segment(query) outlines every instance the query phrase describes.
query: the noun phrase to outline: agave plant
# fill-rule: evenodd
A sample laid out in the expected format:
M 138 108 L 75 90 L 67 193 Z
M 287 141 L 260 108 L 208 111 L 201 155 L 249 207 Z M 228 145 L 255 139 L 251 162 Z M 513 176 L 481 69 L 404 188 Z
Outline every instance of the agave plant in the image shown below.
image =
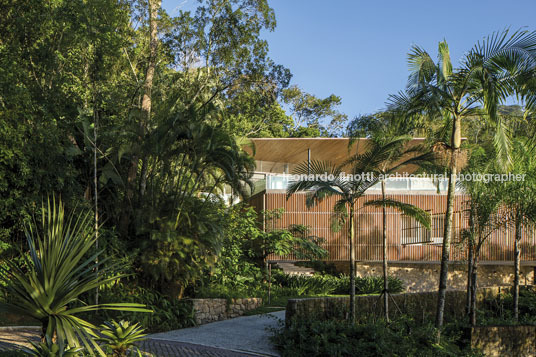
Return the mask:
M 25 232 L 30 254 L 21 253 L 23 266 L 7 260 L 6 268 L 0 267 L 0 289 L 4 290 L 9 298 L 9 302 L 0 302 L 0 311 L 15 313 L 38 320 L 42 325 L 42 342 L 47 343 L 48 339 L 57 344 L 60 351 L 67 345 L 75 348 L 84 346 L 90 354 L 105 354 L 95 341 L 97 337 L 94 325 L 76 315 L 101 309 L 146 312 L 152 312 L 140 304 L 128 303 L 114 303 L 89 305 L 79 299 L 82 294 L 94 290 L 100 286 L 122 277 L 118 264 L 110 262 L 106 258 L 96 261 L 96 257 L 102 252 L 90 252 L 96 240 L 90 212 L 66 215 L 63 204 L 53 199 L 42 210 L 41 223 L 27 226 Z
M 138 323 L 134 324 L 131 324 L 127 321 L 122 320 L 118 322 L 113 320 L 110 322 L 105 322 L 101 327 L 101 333 L 104 337 L 99 338 L 99 341 L 104 342 L 107 347 L 112 351 L 112 356 L 117 357 L 123 357 L 127 356 L 127 352 L 135 343 L 143 340 L 146 335 L 143 328 Z

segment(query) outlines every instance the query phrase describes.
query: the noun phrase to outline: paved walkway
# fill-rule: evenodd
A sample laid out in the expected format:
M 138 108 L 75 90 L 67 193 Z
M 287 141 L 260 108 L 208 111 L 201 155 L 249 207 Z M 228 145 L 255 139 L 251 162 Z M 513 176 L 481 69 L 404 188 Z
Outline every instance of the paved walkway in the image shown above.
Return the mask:
M 240 317 L 222 321 L 207 324 L 196 327 L 149 335 L 148 338 L 154 340 L 179 342 L 212 347 L 235 351 L 245 352 L 269 356 L 279 356 L 279 354 L 269 340 L 270 333 L 269 329 L 278 327 L 279 320 L 284 319 L 285 311 L 279 311 L 274 313 Z
M 139 344 L 140 350 L 159 357 L 188 357 L 192 356 L 205 357 L 273 356 L 280 356 L 269 340 L 270 329 L 278 327 L 279 321 L 284 319 L 285 310 L 268 314 L 241 317 L 207 324 L 196 327 L 149 335 L 146 340 Z M 39 333 L 36 329 L 29 330 L 0 331 L 0 351 L 4 350 L 19 349 L 23 346 L 30 347 L 28 340 L 39 341 Z

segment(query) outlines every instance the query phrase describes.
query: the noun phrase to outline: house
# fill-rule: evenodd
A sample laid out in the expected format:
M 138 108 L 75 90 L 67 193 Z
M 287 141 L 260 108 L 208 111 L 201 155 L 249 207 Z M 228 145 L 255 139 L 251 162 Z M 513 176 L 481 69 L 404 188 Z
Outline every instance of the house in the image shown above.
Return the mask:
M 326 260 L 334 264 L 343 272 L 348 272 L 349 252 L 349 242 L 345 229 L 335 232 L 331 229 L 331 216 L 336 197 L 327 198 L 315 207 L 306 208 L 306 192 L 296 194 L 287 199 L 286 190 L 295 166 L 307 160 L 325 160 L 335 164 L 341 164 L 350 154 L 354 154 L 365 148 L 367 139 L 359 139 L 349 152 L 349 138 L 259 138 L 251 140 L 255 149 L 247 149 L 256 159 L 256 171 L 253 177 L 256 189 L 249 202 L 258 212 L 284 208 L 284 214 L 277 221 L 263 222 L 264 229 L 285 228 L 293 224 L 309 225 L 312 234 L 324 238 L 324 248 L 329 252 Z M 386 183 L 388 197 L 417 206 L 429 212 L 432 218 L 432 230 L 426 230 L 413 219 L 391 209 L 387 211 L 388 260 L 390 265 L 390 274 L 400 277 L 411 291 L 433 290 L 437 288 L 442 246 L 447 187 L 446 179 L 434 180 L 428 177 L 413 177 L 400 172 L 400 177 L 388 179 Z M 358 275 L 378 275 L 381 271 L 382 249 L 382 217 L 380 208 L 363 207 L 364 201 L 382 198 L 379 185 L 368 190 L 356 204 L 356 255 Z M 513 228 L 505 228 L 495 231 L 481 250 L 481 265 L 479 281 L 482 286 L 493 285 L 509 285 L 513 280 L 513 247 L 514 235 Z M 449 273 L 450 287 L 463 288 L 466 283 L 466 248 L 461 239 L 461 231 L 468 226 L 467 215 L 464 211 L 468 198 L 458 189 L 455 196 L 453 242 L 450 256 L 452 263 Z M 536 235 L 534 229 L 524 230 L 521 243 L 522 283 L 533 283 L 536 263 Z M 295 256 L 269 256 L 271 261 L 295 261 Z M 417 145 L 425 139 L 413 139 L 408 145 Z M 409 175 L 417 168 L 407 168 Z

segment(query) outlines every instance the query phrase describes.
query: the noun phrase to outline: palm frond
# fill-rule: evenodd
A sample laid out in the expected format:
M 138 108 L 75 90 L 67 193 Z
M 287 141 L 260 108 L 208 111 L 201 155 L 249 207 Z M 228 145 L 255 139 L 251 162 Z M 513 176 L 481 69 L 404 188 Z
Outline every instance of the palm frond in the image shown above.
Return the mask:
M 428 229 L 431 229 L 431 215 L 427 212 L 420 208 L 410 204 L 405 203 L 391 199 L 380 199 L 378 200 L 371 200 L 364 203 L 364 206 L 384 207 L 392 208 L 397 210 L 403 213 L 408 216 L 415 218 L 418 222 Z

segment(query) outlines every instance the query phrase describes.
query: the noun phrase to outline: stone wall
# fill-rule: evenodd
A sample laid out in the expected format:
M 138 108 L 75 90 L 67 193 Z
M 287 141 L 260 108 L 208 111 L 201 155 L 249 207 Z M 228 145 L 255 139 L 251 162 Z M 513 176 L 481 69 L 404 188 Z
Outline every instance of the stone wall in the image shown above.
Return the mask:
M 408 263 L 394 262 L 389 264 L 389 275 L 396 277 L 403 281 L 405 287 L 407 292 L 413 292 L 432 291 L 437 290 L 440 267 L 439 263 Z M 478 275 L 478 286 L 480 287 L 512 285 L 514 276 L 513 271 L 513 266 L 505 264 L 486 264 L 479 264 Z M 459 290 L 465 289 L 467 278 L 467 263 L 452 262 L 449 265 L 448 288 Z M 360 277 L 369 276 L 380 276 L 382 273 L 382 262 L 358 262 L 356 265 L 356 275 Z M 534 266 L 521 265 L 521 283 L 526 285 L 534 283 Z M 347 274 L 349 273 L 349 262 L 334 262 L 338 270 Z
M 319 298 L 289 299 L 286 309 L 286 320 L 313 317 L 319 319 L 342 318 L 347 317 L 349 305 L 349 297 L 327 297 Z M 392 294 L 390 301 L 390 316 L 395 317 L 401 314 L 410 315 L 418 321 L 428 321 L 434 318 L 437 304 L 437 292 L 421 292 L 415 293 Z M 356 316 L 358 320 L 365 319 L 373 315 L 380 316 L 383 312 L 383 305 L 379 295 L 370 295 L 366 296 L 356 296 Z M 462 318 L 465 314 L 465 302 L 466 296 L 464 291 L 448 290 L 446 299 L 445 316 L 446 321 Z M 477 301 L 494 298 L 508 289 L 496 287 L 494 288 L 482 288 L 477 290 Z
M 192 305 L 196 322 L 198 325 L 207 323 L 241 316 L 246 312 L 254 309 L 262 305 L 262 298 L 245 298 L 241 299 L 233 299 L 229 300 L 225 299 L 189 299 Z
M 483 352 L 485 356 L 495 357 L 504 356 L 536 356 L 536 326 L 479 326 L 471 329 L 471 346 L 478 348 Z

